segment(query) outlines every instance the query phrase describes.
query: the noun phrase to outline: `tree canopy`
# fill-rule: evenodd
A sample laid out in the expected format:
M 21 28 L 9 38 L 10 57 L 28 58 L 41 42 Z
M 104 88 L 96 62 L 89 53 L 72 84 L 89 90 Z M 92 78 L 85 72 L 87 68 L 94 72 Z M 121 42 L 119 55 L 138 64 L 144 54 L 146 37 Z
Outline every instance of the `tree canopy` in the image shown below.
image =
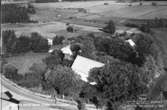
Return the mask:
M 62 94 L 69 96 L 69 95 L 72 96 L 78 95 L 79 92 L 81 87 L 81 81 L 78 75 L 73 72 L 71 68 L 59 65 L 55 66 L 53 70 L 48 73 L 49 74 L 45 77 L 49 84 L 51 84 L 53 87 L 57 92 L 59 94 L 64 95 Z
M 136 66 L 124 62 L 114 61 L 116 62 L 111 62 L 107 64 L 103 67 L 99 68 L 95 68 L 90 71 L 90 75 L 88 79 L 91 82 L 96 82 L 97 85 L 95 85 L 96 89 L 101 94 L 100 98 L 104 101 L 103 102 L 113 103 L 111 104 L 122 102 L 129 100 L 133 100 L 137 99 L 137 96 L 146 92 L 147 92 L 147 85 L 148 81 L 146 81 L 144 77 L 145 77 L 144 71 Z

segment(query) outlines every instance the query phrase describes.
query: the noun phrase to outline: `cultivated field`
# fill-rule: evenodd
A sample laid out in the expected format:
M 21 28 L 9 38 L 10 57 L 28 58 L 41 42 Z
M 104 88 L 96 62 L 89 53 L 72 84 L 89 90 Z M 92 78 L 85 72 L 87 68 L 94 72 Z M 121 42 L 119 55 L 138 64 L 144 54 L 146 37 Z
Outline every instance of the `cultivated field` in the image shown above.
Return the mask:
M 35 15 L 31 15 L 31 19 L 38 21 L 40 23 L 22 24 L 6 24 L 2 25 L 2 29 L 12 29 L 16 30 L 16 34 L 18 35 L 22 34 L 22 33 L 27 35 L 32 32 L 38 32 L 44 36 L 47 37 L 54 37 L 57 33 L 60 35 L 76 36 L 84 32 L 93 32 L 97 31 L 97 28 L 92 28 L 95 27 L 103 27 L 107 21 L 111 20 L 111 19 L 115 21 L 118 24 L 123 21 L 127 19 L 154 19 L 155 17 L 162 18 L 167 18 L 167 2 L 157 2 L 158 6 L 152 6 L 151 3 L 153 2 L 144 2 L 142 6 L 139 6 L 139 3 L 132 3 L 132 6 L 129 6 L 129 3 L 117 3 L 114 1 L 88 1 L 86 2 L 66 2 L 44 3 L 35 3 L 33 4 L 36 9 L 36 13 Z M 72 35 L 66 32 L 66 26 L 65 23 L 67 22 L 68 22 L 81 25 L 91 26 L 89 27 L 80 26 L 80 31 L 75 34 L 73 33 Z M 105 6 L 104 3 L 109 3 Z
M 43 17 L 47 18 L 49 21 L 52 17 L 52 19 L 58 19 L 57 15 L 58 17 L 58 14 L 60 18 L 66 18 L 71 17 L 85 19 L 98 19 L 102 20 L 108 18 L 108 19 L 112 19 L 112 17 L 124 18 L 128 18 L 147 19 L 153 19 L 156 17 L 167 18 L 167 2 L 157 2 L 158 6 L 152 6 L 151 3 L 153 2 L 145 2 L 144 1 L 143 6 L 139 6 L 139 3 L 132 3 L 132 6 L 129 6 L 129 3 L 116 3 L 113 1 L 91 1 L 87 2 L 73 2 L 51 3 L 46 3 L 34 4 L 34 6 L 38 9 L 36 18 L 38 18 L 42 20 Z M 86 10 L 86 12 L 79 11 L 76 9 L 79 9 L 82 8 Z M 104 3 L 108 3 L 108 5 L 104 5 Z M 43 16 L 43 15 L 47 15 L 48 16 Z M 50 16 L 51 18 L 48 17 Z

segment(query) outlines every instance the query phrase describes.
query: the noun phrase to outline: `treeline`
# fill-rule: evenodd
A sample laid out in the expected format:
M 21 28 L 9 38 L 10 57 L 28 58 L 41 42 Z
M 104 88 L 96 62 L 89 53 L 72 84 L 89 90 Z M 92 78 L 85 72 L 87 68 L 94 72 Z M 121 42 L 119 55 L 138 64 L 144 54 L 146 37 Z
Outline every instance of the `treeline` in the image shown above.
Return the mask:
M 147 20 L 136 20 L 132 19 L 128 20 L 124 23 L 125 26 L 134 27 L 136 27 L 143 31 L 143 29 L 145 33 L 145 31 L 148 32 L 149 32 L 150 29 L 148 28 L 166 28 L 167 26 L 167 19 L 163 18 L 154 18 L 156 19 L 149 20 L 145 19 Z
M 1 14 L 2 12 L 1 16 L 2 15 L 1 17 L 2 23 L 23 23 L 32 22 L 30 19 L 29 14 L 34 14 L 35 12 L 35 10 L 33 6 L 29 4 L 28 5 L 27 7 L 20 6 L 15 4 L 4 4 L 2 5 L 1 6 Z
M 59 2 L 59 0 L 35 0 L 36 3 L 42 3 L 55 2 Z M 64 1 L 72 1 L 70 2 L 75 1 L 94 1 L 92 0 L 61 0 Z
M 24 53 L 29 51 L 38 52 L 47 52 L 49 48 L 48 40 L 41 36 L 41 35 L 37 33 L 33 33 L 32 32 L 31 37 L 26 36 L 22 35 L 17 38 L 14 31 L 12 30 L 2 31 L 3 43 L 4 49 L 6 54 L 15 54 Z

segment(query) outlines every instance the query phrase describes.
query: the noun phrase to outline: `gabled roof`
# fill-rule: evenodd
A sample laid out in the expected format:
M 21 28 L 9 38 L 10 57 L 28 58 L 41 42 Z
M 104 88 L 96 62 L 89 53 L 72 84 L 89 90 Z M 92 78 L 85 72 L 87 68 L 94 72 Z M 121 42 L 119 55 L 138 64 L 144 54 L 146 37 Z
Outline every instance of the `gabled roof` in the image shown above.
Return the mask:
M 71 67 L 73 71 L 80 75 L 82 80 L 87 82 L 87 79 L 89 75 L 89 71 L 94 68 L 96 67 L 100 67 L 104 66 L 104 64 L 100 62 L 98 62 L 94 60 L 89 59 L 78 55 L 73 63 L 72 67 Z
M 67 45 L 67 46 L 62 48 L 61 51 L 65 54 L 73 55 L 73 54 L 70 48 L 71 45 Z
M 128 43 L 133 47 L 136 45 L 134 41 L 131 39 L 127 39 L 129 40 L 124 41 Z

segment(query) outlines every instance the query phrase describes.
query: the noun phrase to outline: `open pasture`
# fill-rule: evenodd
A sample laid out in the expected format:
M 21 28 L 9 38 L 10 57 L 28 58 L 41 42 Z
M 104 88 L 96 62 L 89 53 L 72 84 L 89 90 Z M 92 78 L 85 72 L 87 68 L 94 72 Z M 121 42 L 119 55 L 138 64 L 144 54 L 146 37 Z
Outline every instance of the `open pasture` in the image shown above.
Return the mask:
M 8 63 L 12 64 L 18 69 L 18 73 L 20 74 L 24 74 L 28 72 L 29 72 L 29 68 L 35 63 L 42 63 L 42 59 L 44 59 L 46 57 L 47 53 L 34 53 L 30 52 L 22 55 L 10 57 L 6 59 Z

